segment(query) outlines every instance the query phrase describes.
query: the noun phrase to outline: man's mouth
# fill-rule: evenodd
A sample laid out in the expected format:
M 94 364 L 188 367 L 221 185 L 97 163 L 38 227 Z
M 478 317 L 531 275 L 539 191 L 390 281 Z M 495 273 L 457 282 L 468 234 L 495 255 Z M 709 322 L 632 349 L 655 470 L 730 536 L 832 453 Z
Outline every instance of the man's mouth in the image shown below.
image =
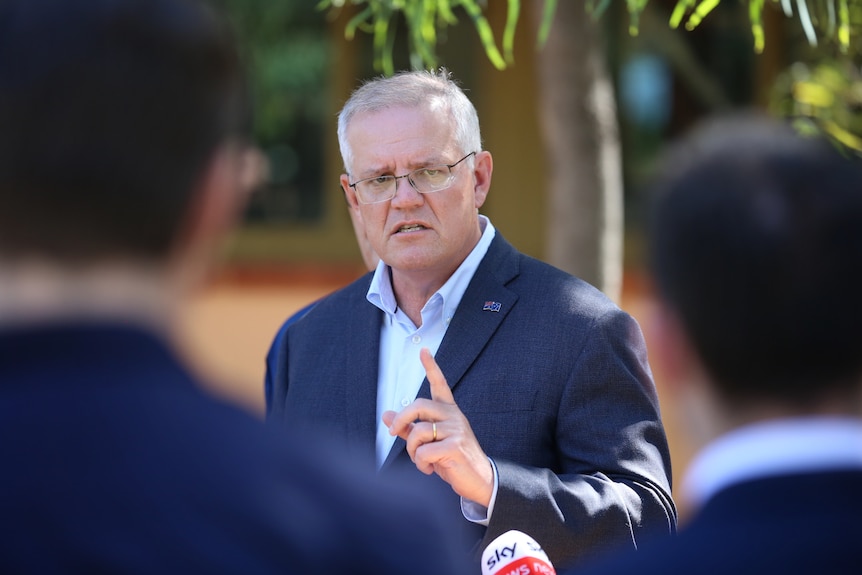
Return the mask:
M 399 228 L 398 231 L 400 233 L 404 233 L 413 232 L 421 230 L 426 229 L 425 227 L 419 224 L 412 224 L 410 225 L 405 225 Z

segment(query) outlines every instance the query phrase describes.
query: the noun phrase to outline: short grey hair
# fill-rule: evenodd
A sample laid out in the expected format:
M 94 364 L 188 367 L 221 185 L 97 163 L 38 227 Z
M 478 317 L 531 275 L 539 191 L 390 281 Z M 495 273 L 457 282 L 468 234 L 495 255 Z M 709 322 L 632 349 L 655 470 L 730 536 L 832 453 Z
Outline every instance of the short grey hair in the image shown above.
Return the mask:
M 356 114 L 370 112 L 375 112 L 394 107 L 418 107 L 425 104 L 448 112 L 454 124 L 455 132 L 455 140 L 464 154 L 481 150 L 481 137 L 478 116 L 474 106 L 460 87 L 451 77 L 450 72 L 442 67 L 437 70 L 401 72 L 389 77 L 378 77 L 367 81 L 354 91 L 338 115 L 338 140 L 345 171 L 351 173 L 353 154 L 346 136 L 348 125 Z

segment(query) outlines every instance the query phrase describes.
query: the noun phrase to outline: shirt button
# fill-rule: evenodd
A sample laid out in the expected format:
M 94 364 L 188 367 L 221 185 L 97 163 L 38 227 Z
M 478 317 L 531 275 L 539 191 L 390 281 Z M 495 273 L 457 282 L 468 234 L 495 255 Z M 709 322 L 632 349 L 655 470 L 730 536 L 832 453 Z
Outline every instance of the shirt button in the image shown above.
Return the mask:
M 418 335 L 414 335 L 412 338 L 412 342 L 415 344 L 417 344 L 421 342 L 421 337 Z
M 409 399 L 407 398 L 403 398 L 401 401 L 401 403 L 402 407 L 406 407 L 411 403 Z

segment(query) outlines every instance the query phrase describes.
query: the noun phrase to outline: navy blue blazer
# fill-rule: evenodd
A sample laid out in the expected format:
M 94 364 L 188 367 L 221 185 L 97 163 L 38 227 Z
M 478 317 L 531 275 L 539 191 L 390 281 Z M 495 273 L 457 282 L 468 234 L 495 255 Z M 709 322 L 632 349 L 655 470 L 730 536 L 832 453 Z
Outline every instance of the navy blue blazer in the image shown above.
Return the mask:
M 423 493 L 407 486 L 384 484 L 371 467 L 365 474 L 321 444 L 298 445 L 274 434 L 255 418 L 204 393 L 162 340 L 145 330 L 121 325 L 74 324 L 0 331 L 0 573 L 255 573 L 292 574 L 325 573 L 447 573 L 450 568 L 462 573 L 467 564 L 452 548 L 440 519 Z M 426 538 L 416 538 L 402 530 L 405 523 L 427 530 Z
M 582 569 L 571 571 L 571 575 L 660 575 L 670 574 L 727 575 L 764 575 L 858 574 L 862 568 L 862 501 L 858 495 L 862 486 L 862 470 L 836 470 L 829 472 L 776 476 L 733 485 L 718 493 L 681 528 L 678 535 L 649 541 L 636 552 L 627 552 L 605 558 Z
M 676 513 L 670 494 L 671 473 L 668 449 L 641 332 L 636 322 L 594 287 L 553 267 L 517 252 L 498 232 L 469 285 L 435 356 L 484 451 L 495 461 L 500 477 L 495 509 L 487 529 L 464 520 L 458 496 L 449 488 L 447 510 L 466 542 L 477 553 L 500 534 L 516 528 L 534 537 L 558 566 L 623 542 L 631 547 L 650 529 L 667 533 L 675 529 Z M 319 432 L 331 433 L 358 456 L 372 463 L 375 459 L 376 395 L 382 312 L 365 299 L 371 278 L 369 274 L 322 300 L 288 328 L 277 354 L 270 420 L 297 426 L 293 433 L 308 438 Z M 426 477 L 412 465 L 402 439 L 397 439 L 382 471 L 404 468 L 430 483 L 445 484 L 436 476 Z M 427 379 L 417 396 L 430 398 Z
M 273 405 L 273 396 L 275 384 L 273 380 L 277 371 L 278 353 L 283 344 L 283 340 L 290 325 L 302 317 L 311 309 L 316 305 L 317 301 L 313 301 L 289 316 L 280 327 L 273 339 L 267 352 L 265 361 L 264 398 L 265 402 L 266 412 L 268 415 Z

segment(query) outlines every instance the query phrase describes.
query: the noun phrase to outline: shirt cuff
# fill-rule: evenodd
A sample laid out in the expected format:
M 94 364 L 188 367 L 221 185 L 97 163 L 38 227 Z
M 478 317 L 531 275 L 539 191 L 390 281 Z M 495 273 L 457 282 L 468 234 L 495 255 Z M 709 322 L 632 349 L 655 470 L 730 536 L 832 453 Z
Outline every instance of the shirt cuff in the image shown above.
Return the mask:
M 493 472 L 493 477 L 494 481 L 492 493 L 488 507 L 486 507 L 476 502 L 461 497 L 461 508 L 463 516 L 469 521 L 481 525 L 486 526 L 489 524 L 493 511 L 498 490 L 498 472 L 494 461 L 489 457 Z

